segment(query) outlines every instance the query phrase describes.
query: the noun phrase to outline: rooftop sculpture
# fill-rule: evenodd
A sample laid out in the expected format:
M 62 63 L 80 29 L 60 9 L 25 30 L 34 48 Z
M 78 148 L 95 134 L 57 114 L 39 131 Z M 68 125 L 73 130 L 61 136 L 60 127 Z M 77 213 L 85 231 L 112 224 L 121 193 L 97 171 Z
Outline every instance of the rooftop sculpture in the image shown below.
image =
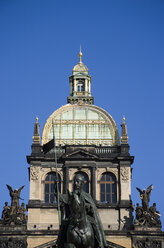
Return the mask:
M 8 202 L 5 202 L 5 205 L 3 209 L 2 214 L 1 224 L 7 225 L 8 224 L 19 225 L 26 224 L 26 215 L 25 213 L 26 211 L 24 203 L 20 204 L 22 205 L 20 207 L 19 200 L 19 199 L 23 200 L 20 196 L 21 190 L 25 187 L 23 186 L 18 189 L 13 190 L 11 186 L 7 185 L 8 190 L 9 189 L 11 200 L 11 206 L 8 205 Z
M 144 189 L 142 190 L 138 188 L 136 188 L 140 193 L 140 197 L 142 201 L 142 206 L 140 206 L 137 202 L 137 206 L 135 211 L 136 213 L 136 217 L 134 223 L 135 226 L 150 227 L 161 227 L 160 215 L 159 211 L 156 210 L 156 203 L 153 203 L 153 205 L 149 207 L 150 197 L 153 187 L 153 185 L 150 185 L 147 189 L 147 190 Z

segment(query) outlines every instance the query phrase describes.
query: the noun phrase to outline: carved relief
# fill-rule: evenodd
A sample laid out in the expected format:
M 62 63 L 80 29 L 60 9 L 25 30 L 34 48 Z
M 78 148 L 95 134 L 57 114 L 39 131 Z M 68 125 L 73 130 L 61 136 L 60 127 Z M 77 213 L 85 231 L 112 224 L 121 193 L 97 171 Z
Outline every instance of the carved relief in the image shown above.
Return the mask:
M 121 168 L 120 170 L 121 176 L 121 180 L 122 182 L 126 182 L 129 181 L 129 169 L 127 168 Z
M 138 240 L 134 242 L 133 247 L 134 248 L 162 248 L 162 246 L 161 241 L 156 241 L 147 239 L 145 240 Z
M 27 243 L 26 240 L 13 239 L 9 239 L 7 242 L 6 240 L 0 241 L 0 248 L 8 248 L 6 247 L 15 248 L 25 248 L 27 247 Z
M 30 170 L 30 179 L 33 180 L 38 180 L 39 178 L 39 168 L 37 167 L 31 167 Z

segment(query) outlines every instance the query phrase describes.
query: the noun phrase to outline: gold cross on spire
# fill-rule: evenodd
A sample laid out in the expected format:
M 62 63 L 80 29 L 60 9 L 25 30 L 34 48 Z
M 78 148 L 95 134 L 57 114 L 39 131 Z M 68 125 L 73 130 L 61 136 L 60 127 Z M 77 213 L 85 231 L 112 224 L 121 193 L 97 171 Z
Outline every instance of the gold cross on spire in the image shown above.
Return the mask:
M 81 44 L 80 46 L 79 59 L 79 63 L 82 63 L 82 55 L 83 55 L 81 51 Z

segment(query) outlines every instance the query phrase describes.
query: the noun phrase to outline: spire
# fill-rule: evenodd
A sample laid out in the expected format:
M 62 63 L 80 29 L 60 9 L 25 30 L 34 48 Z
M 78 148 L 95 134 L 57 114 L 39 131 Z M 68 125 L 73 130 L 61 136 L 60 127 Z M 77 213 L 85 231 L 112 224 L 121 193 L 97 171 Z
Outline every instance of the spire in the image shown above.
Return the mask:
M 38 117 L 36 117 L 36 121 L 34 127 L 33 143 L 35 143 L 36 145 L 36 143 L 40 144 L 40 139 L 39 128 Z
M 121 144 L 128 144 L 127 128 L 125 121 L 125 117 L 123 117 L 123 123 L 121 125 L 122 129 L 121 140 Z
M 84 64 L 82 61 L 82 57 L 81 44 L 80 46 L 79 57 L 79 61 L 77 65 L 75 65 L 73 69 L 72 74 L 69 78 L 70 86 L 70 96 L 67 97 L 67 103 L 72 103 L 70 104 L 78 103 L 82 103 L 93 104 L 94 100 L 93 101 L 93 97 L 91 94 L 91 77 L 88 73 L 88 69 Z
M 80 51 L 78 57 L 79 55 L 79 62 L 81 65 L 82 61 L 82 55 L 83 55 L 81 51 L 81 44 L 80 47 Z

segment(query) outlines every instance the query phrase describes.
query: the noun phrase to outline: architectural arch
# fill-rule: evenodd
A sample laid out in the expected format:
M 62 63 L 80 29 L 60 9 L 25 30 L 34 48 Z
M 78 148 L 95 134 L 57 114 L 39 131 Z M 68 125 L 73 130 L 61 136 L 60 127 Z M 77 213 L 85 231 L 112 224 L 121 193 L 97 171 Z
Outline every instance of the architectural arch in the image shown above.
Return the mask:
M 44 202 L 47 203 L 53 203 L 57 200 L 55 200 L 54 190 L 54 186 L 56 179 L 56 172 L 52 171 L 51 171 L 47 173 L 45 177 L 44 184 Z M 61 192 L 61 178 L 59 174 L 58 173 L 58 178 L 59 182 L 58 184 L 59 192 Z
M 100 181 L 100 201 L 103 203 L 116 204 L 117 200 L 117 180 L 115 175 L 111 172 L 106 172 L 102 173 Z

